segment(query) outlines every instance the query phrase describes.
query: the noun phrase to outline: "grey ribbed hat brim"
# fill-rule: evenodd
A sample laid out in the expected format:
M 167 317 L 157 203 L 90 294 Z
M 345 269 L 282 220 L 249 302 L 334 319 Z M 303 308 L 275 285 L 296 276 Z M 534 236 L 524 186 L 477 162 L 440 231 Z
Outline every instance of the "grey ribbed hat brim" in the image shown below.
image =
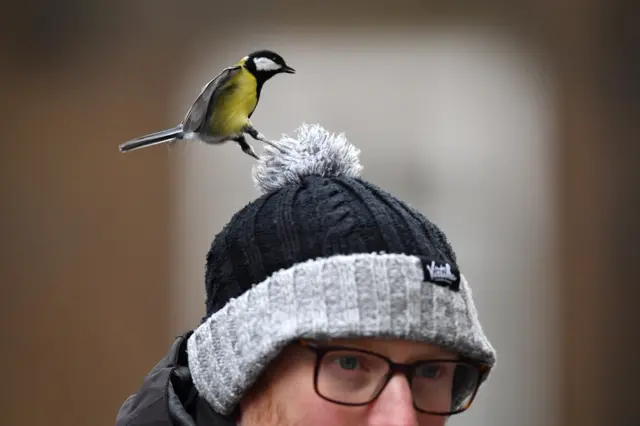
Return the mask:
M 225 415 L 230 414 L 267 365 L 291 341 L 300 338 L 320 339 L 324 338 L 375 337 L 406 339 L 430 343 L 491 365 L 495 363 L 495 351 L 482 330 L 467 282 L 462 273 L 459 291 L 425 281 L 421 260 L 417 257 L 398 254 L 352 254 L 307 261 L 278 272 L 231 301 L 199 326 L 188 340 L 189 365 L 195 387 L 216 411 Z

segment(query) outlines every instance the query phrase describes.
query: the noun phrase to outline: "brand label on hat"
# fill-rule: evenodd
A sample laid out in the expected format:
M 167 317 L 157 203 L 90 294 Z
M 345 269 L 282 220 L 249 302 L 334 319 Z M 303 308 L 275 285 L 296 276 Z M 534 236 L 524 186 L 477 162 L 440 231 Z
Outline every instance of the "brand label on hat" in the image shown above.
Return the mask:
M 454 291 L 459 291 L 460 283 L 460 276 L 459 271 L 448 263 L 435 261 L 430 259 L 421 258 L 425 281 L 431 282 L 437 285 L 449 288 Z

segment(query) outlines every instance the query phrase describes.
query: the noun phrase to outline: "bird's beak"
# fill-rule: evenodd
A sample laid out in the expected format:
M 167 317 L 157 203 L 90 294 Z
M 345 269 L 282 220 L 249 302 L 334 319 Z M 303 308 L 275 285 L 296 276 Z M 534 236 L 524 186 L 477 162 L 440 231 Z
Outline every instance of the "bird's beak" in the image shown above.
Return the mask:
M 282 72 L 291 74 L 295 74 L 296 72 L 296 70 L 291 67 L 287 66 L 286 66 L 282 68 Z

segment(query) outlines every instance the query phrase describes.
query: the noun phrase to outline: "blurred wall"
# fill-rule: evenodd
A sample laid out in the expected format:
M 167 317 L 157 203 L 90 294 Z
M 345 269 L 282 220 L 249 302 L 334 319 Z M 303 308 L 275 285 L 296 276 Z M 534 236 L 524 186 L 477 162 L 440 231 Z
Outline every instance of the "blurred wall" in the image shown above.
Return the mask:
M 144 373 L 162 355 L 171 336 L 168 319 L 170 195 L 167 153 L 156 149 L 136 158 L 119 154 L 117 145 L 143 127 L 163 124 L 168 100 L 163 88 L 174 78 L 177 66 L 164 65 L 163 54 L 176 49 L 163 34 L 136 34 L 129 20 L 120 15 L 105 19 L 104 11 L 59 2 L 58 6 L 6 11 L 3 32 L 12 27 L 14 31 L 1 39 L 4 55 L 0 62 L 2 133 L 0 148 L 0 185 L 2 200 L 0 223 L 2 269 L 0 306 L 3 376 L 1 404 L 3 425 L 112 425 L 119 405 L 140 383 Z

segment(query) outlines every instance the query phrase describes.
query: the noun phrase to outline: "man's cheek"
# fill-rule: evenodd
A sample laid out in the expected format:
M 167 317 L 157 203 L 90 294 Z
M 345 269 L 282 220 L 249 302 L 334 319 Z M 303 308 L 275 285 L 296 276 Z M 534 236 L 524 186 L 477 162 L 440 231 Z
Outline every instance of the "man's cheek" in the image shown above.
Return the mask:
M 296 419 L 295 425 L 336 426 L 366 426 L 367 407 L 348 407 L 326 401 L 318 396 L 312 390 L 312 394 L 302 393 L 298 393 L 298 399 L 294 402 L 292 401 L 287 407 L 291 413 L 291 417 Z

